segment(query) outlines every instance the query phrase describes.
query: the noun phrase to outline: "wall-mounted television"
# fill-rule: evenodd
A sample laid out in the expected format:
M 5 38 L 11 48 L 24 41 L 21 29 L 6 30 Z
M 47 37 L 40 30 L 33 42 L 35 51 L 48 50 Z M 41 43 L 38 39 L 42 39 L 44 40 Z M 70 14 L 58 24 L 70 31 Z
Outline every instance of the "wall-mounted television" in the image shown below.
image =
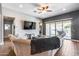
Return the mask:
M 25 29 L 27 30 L 28 29 L 36 29 L 36 22 L 24 21 L 24 26 L 23 24 L 24 28 Z

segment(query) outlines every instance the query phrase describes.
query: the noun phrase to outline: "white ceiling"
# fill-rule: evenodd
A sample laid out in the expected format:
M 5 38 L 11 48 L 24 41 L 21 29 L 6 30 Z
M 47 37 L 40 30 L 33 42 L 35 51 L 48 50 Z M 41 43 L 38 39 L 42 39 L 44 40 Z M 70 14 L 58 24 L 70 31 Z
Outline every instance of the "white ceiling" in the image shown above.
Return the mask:
M 13 10 L 19 12 L 30 15 L 36 17 L 43 19 L 46 18 L 53 16 L 59 15 L 65 13 L 71 12 L 72 11 L 79 10 L 79 3 L 52 3 L 48 4 L 50 9 L 52 10 L 52 12 L 48 12 L 39 14 L 38 13 L 34 13 L 34 11 L 38 6 L 38 4 L 36 3 L 2 3 L 2 7 L 4 8 L 8 8 Z M 18 5 L 23 5 L 23 7 L 21 6 L 23 8 L 18 7 L 20 6 Z M 63 10 L 64 9 L 66 10 Z

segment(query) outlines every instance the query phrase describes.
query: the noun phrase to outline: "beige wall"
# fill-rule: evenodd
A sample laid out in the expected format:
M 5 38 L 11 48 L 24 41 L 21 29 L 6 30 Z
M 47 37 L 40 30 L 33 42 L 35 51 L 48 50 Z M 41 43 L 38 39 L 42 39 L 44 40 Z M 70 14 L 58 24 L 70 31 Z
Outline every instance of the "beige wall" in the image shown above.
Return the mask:
M 15 35 L 17 35 L 18 33 L 19 37 L 25 37 L 23 36 L 27 33 L 28 34 L 33 34 L 38 35 L 39 33 L 39 22 L 41 22 L 41 19 L 36 18 L 25 14 L 14 11 L 6 8 L 3 8 L 2 13 L 3 11 L 3 16 L 15 17 L 15 22 L 14 20 L 15 28 Z M 22 21 L 25 21 L 23 20 L 36 22 L 36 29 L 34 30 L 23 30 L 22 25 Z

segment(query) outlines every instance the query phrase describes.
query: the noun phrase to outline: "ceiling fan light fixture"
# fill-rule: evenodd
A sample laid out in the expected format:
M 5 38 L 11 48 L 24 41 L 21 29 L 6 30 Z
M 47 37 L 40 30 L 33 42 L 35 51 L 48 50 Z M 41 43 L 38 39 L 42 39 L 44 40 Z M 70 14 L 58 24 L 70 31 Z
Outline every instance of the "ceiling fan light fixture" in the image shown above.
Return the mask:
M 36 10 L 36 12 L 40 14 L 41 13 L 52 12 L 52 10 L 50 10 L 48 4 L 39 4 L 39 5 Z

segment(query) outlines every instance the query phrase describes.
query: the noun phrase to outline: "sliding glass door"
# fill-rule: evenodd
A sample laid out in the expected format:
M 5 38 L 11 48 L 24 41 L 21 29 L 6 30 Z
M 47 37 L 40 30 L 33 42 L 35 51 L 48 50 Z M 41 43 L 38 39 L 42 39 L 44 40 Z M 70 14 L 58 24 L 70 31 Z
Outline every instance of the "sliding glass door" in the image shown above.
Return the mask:
M 66 34 L 64 38 L 69 39 L 71 39 L 71 20 L 63 20 L 61 21 L 55 21 L 50 23 L 46 23 L 46 35 L 49 36 L 57 36 L 58 35 L 58 31 L 64 31 Z

